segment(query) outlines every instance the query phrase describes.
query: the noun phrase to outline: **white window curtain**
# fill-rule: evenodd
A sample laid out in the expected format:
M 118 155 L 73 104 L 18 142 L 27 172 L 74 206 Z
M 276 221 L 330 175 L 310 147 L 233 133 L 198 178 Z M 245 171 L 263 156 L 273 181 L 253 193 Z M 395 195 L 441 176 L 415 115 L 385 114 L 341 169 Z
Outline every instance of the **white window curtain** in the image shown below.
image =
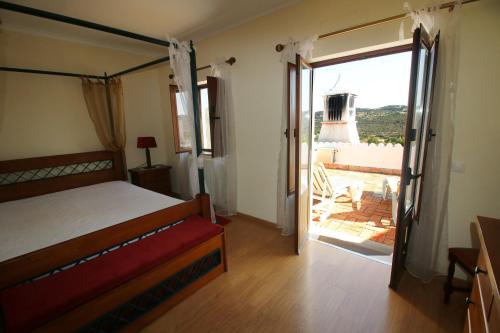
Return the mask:
M 294 201 L 292 196 L 287 196 L 287 139 L 283 133 L 287 128 L 288 108 L 287 63 L 296 63 L 296 54 L 299 54 L 306 59 L 312 58 L 313 43 L 317 40 L 317 36 L 313 36 L 303 41 L 297 41 L 290 38 L 284 46 L 280 60 L 283 66 L 283 84 L 282 107 L 282 114 L 280 138 L 280 148 L 278 166 L 277 199 L 277 226 L 282 229 L 282 235 L 287 236 L 293 234 L 295 229 L 294 216 Z
M 220 139 L 222 156 L 216 156 L 212 158 L 206 158 L 204 164 L 206 190 L 210 195 L 212 203 L 216 213 L 222 215 L 235 215 L 237 212 L 237 187 L 235 133 L 235 119 L 231 86 L 231 66 L 225 62 L 225 59 L 219 59 L 213 64 L 211 64 L 212 76 L 217 77 L 217 90 L 216 115 L 220 118 L 216 120 L 214 127 L 217 129 L 220 125 L 221 141 Z
M 192 152 L 177 154 L 177 160 L 174 166 L 175 177 L 178 183 L 178 186 L 181 196 L 185 199 L 193 198 L 199 192 L 198 169 L 194 121 L 193 98 L 190 64 L 190 52 L 191 48 L 187 42 L 180 42 L 174 39 L 168 38 L 172 42 L 169 47 L 170 61 L 170 65 L 173 71 L 174 77 L 179 90 L 180 99 L 183 109 L 187 114 L 187 124 L 191 133 L 191 144 Z
M 409 5 L 405 4 L 413 23 L 412 31 L 422 23 L 433 39 L 440 30 L 438 57 L 432 105 L 431 127 L 437 134 L 429 144 L 427 154 L 426 177 L 423 192 L 420 219 L 418 223 L 413 223 L 407 258 L 407 268 L 409 272 L 427 282 L 437 275 L 446 272 L 447 262 L 448 236 L 448 200 L 454 131 L 455 97 L 456 93 L 459 56 L 459 24 L 461 5 L 459 1 L 452 11 L 438 10 L 438 4 L 422 10 L 412 11 Z

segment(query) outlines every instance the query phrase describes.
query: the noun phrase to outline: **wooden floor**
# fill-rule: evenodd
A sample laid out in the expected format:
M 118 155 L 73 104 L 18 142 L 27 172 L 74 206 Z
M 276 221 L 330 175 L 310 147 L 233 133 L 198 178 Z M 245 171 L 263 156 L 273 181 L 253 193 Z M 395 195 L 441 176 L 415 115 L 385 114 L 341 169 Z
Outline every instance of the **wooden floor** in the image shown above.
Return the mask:
M 442 305 L 442 281 L 435 281 L 430 284 L 423 284 L 407 275 L 401 282 L 399 295 L 387 287 L 390 274 L 389 266 L 310 240 L 301 256 L 293 255 L 293 238 L 282 237 L 276 229 L 237 217 L 226 228 L 229 271 L 207 285 L 146 328 L 144 332 L 368 332 L 461 332 L 465 315 L 464 294 L 457 293 L 452 296 L 451 305 Z

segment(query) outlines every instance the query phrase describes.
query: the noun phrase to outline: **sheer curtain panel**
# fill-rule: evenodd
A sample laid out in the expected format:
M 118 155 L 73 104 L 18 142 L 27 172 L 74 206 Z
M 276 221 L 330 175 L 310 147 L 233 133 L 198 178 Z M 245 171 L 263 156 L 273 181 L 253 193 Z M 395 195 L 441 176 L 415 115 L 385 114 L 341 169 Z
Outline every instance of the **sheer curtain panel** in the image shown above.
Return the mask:
M 457 85 L 459 46 L 459 26 L 461 3 L 458 2 L 452 11 L 438 10 L 439 2 L 432 6 L 422 10 L 412 11 L 409 5 L 405 3 L 405 8 L 409 11 L 409 15 L 413 21 L 413 31 L 421 22 L 429 32 L 431 38 L 435 38 L 438 32 L 440 37 L 433 97 L 431 127 L 437 135 L 429 143 L 427 155 L 427 162 L 425 167 L 426 183 L 423 190 L 421 211 L 419 221 L 412 226 L 406 265 L 409 272 L 418 277 L 427 281 L 438 274 L 446 272 L 447 262 L 448 236 L 448 200 L 454 131 L 455 97 Z
M 211 148 L 215 150 L 212 158 L 206 158 L 204 162 L 205 180 L 207 191 L 210 194 L 212 203 L 217 214 L 226 215 L 234 215 L 237 211 L 237 187 L 236 160 L 235 119 L 231 86 L 231 66 L 225 62 L 225 59 L 220 59 L 211 65 L 212 75 L 217 78 L 217 96 L 215 109 L 211 115 L 214 122 L 212 135 L 216 144 Z
M 191 142 L 191 153 L 184 152 L 177 155 L 177 159 L 174 165 L 174 169 L 175 175 L 179 183 L 180 194 L 185 199 L 193 198 L 199 191 L 197 152 L 196 145 L 194 121 L 193 98 L 190 64 L 190 54 L 191 48 L 187 42 L 180 42 L 174 39 L 170 38 L 171 43 L 169 47 L 170 61 L 170 65 L 174 74 L 174 78 L 179 90 L 180 101 L 184 110 L 187 114 L 186 121 L 186 125 L 189 129 Z

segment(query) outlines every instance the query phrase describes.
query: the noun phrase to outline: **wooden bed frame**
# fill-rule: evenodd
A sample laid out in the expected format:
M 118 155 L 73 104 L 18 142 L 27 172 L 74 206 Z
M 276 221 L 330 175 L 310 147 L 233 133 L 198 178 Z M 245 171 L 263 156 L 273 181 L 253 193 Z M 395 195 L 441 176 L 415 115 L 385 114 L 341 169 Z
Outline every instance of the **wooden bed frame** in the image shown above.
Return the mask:
M 210 202 L 207 194 L 199 194 L 195 199 L 60 243 L 14 258 L 0 262 L 0 290 L 4 289 L 43 274 L 122 243 L 149 232 L 184 219 L 191 215 L 197 214 L 210 219 Z M 73 331 L 98 318 L 178 272 L 183 268 L 217 250 L 221 253 L 220 263 L 212 269 L 150 311 L 131 322 L 124 330 L 135 331 L 148 324 L 213 279 L 227 270 L 224 232 L 178 256 L 72 310 L 41 327 L 38 331 Z M 14 172 L 110 160 L 113 166 L 107 169 L 20 182 L 0 186 L 0 202 L 14 200 L 104 182 L 125 179 L 121 152 L 98 151 L 94 152 L 6 161 L 0 161 L 0 175 Z

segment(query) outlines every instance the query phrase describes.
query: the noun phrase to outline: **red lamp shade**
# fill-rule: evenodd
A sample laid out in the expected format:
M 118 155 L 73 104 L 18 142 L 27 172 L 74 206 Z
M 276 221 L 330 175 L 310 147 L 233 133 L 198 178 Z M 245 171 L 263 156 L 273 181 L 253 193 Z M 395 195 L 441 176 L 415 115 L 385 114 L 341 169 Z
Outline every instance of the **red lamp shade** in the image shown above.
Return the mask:
M 156 140 L 155 142 L 155 137 L 138 137 L 137 140 L 137 148 L 153 148 L 157 147 Z

